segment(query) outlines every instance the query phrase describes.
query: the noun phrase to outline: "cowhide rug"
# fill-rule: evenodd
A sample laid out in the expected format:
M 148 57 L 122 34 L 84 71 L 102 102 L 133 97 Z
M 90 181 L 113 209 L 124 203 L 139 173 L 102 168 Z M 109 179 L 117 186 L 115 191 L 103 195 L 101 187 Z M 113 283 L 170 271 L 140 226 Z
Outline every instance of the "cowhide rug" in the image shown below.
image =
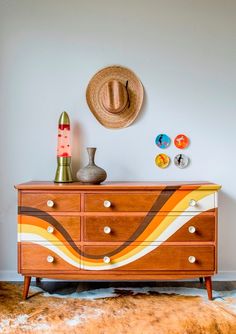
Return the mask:
M 51 295 L 36 287 L 31 288 L 30 293 L 31 297 L 26 301 L 22 300 L 22 284 L 0 283 L 0 333 L 31 333 L 35 334 L 44 333 L 62 334 L 66 333 L 105 334 L 121 334 L 125 333 L 140 334 L 232 334 L 236 334 L 236 291 L 214 292 L 215 300 L 207 301 L 206 291 L 201 289 L 157 287 L 135 288 L 111 288 L 83 291 L 77 290 L 72 293 L 58 294 Z

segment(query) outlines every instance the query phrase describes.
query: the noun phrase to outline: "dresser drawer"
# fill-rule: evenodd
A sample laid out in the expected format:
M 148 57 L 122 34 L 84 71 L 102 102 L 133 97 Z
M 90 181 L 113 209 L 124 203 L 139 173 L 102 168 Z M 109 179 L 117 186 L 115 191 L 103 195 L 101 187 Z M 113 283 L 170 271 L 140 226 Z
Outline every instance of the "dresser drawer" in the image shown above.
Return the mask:
M 21 214 L 23 215 L 19 215 L 18 238 L 19 241 L 35 241 L 39 242 L 42 241 L 65 242 L 76 241 L 80 241 L 81 237 L 81 232 L 80 216 L 58 216 L 60 215 L 53 216 L 49 215 L 45 216 L 41 215 L 37 216 L 30 216 Z
M 139 241 L 137 242 L 147 241 L 151 242 L 157 240 L 157 241 L 180 242 L 206 242 L 215 241 L 215 218 L 214 214 L 201 214 L 197 216 L 158 215 L 134 216 L 93 216 L 85 217 L 84 226 L 84 240 L 90 242 L 124 242 Z
M 137 217 L 129 216 L 91 216 L 85 217 L 84 226 L 84 240 L 90 242 L 119 242 L 131 240 L 135 240 L 135 237 L 140 233 L 139 230 L 143 221 L 144 221 L 145 217 L 135 216 Z M 134 233 L 137 232 L 137 235 Z
M 49 193 L 22 193 L 20 199 L 20 212 L 27 212 L 37 210 L 41 210 L 43 215 L 43 212 L 76 211 L 80 211 L 80 194 L 76 193 L 70 194 L 72 193 L 56 193 L 53 192 Z
M 80 256 L 74 252 L 74 251 L 69 245 L 63 244 L 45 244 L 21 243 L 19 247 L 20 264 L 20 269 L 23 271 L 46 271 L 63 271 L 80 270 L 81 265 Z
M 146 270 L 155 271 L 186 271 L 215 270 L 215 250 L 214 246 L 202 246 L 200 245 L 194 246 L 161 245 L 156 248 L 149 246 L 136 246 L 138 247 L 130 246 L 117 253 L 117 249 L 112 246 L 84 246 L 84 252 L 87 257 L 82 259 L 82 268 L 85 270 L 138 270 L 142 271 Z M 110 262 L 106 264 L 107 258 Z M 95 255 L 98 258 L 94 258 Z
M 186 210 L 189 212 L 202 212 L 215 209 L 215 195 L 214 191 L 208 191 L 200 190 L 188 191 L 184 190 L 170 191 L 166 190 L 158 193 L 149 192 L 141 193 L 103 193 L 85 194 L 85 211 L 90 212 L 128 212 L 126 211 L 135 212 L 181 212 Z
M 92 212 L 106 212 L 127 211 L 136 212 L 140 211 L 145 211 L 145 212 L 150 210 L 157 199 L 160 193 L 147 192 L 149 193 L 107 193 L 85 194 L 85 211 Z
M 201 214 L 194 217 L 190 216 L 184 216 L 176 217 L 176 219 L 172 224 L 177 226 L 175 227 L 182 226 L 174 232 L 167 240 L 169 242 L 215 242 L 216 238 L 216 226 L 215 219 L 216 219 L 214 214 L 205 215 Z M 170 219 L 172 217 L 167 217 L 166 220 Z
M 186 210 L 190 212 L 199 212 L 210 211 L 208 210 L 214 211 L 215 207 L 215 191 L 195 190 L 190 192 L 185 190 L 181 190 L 176 192 L 170 200 L 169 202 L 170 206 L 170 210 L 168 207 L 168 202 L 167 205 L 167 211 L 184 211 Z M 175 203 L 176 201 L 177 199 L 177 203 Z

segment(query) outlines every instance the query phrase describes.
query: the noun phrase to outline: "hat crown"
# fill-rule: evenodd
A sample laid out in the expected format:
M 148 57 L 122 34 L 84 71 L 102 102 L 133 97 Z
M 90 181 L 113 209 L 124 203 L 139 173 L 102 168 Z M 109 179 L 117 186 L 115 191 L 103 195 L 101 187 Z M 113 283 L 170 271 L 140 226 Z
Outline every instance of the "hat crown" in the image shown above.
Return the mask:
M 128 102 L 128 93 L 126 88 L 120 81 L 116 80 L 109 80 L 109 81 L 105 83 L 102 87 L 101 94 L 101 101 L 105 109 L 109 112 L 115 114 L 122 112 L 126 107 Z

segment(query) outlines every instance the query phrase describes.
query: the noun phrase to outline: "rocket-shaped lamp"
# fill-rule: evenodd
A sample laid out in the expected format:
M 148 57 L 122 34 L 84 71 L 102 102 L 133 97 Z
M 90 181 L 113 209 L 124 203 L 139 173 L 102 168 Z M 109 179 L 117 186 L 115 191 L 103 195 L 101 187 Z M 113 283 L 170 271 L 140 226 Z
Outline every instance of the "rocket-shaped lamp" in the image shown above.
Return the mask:
M 58 126 L 58 133 L 57 156 L 57 164 L 58 164 L 57 168 L 54 182 L 60 183 L 73 182 L 71 170 L 71 154 L 70 131 L 70 120 L 68 115 L 65 111 L 60 116 Z

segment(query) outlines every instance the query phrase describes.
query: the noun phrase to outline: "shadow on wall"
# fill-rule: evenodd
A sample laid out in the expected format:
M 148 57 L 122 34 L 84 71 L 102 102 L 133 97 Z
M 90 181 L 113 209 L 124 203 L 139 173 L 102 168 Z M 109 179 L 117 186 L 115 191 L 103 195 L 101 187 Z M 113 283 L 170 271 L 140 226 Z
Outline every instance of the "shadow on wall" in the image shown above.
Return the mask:
M 236 199 L 230 196 L 224 191 L 219 191 L 219 223 L 218 227 L 219 235 L 219 263 L 220 265 L 219 270 L 229 270 L 228 267 L 232 271 L 236 270 L 236 268 L 230 268 L 232 260 L 229 256 L 229 254 L 235 254 L 235 250 L 236 228 L 236 224 L 232 224 L 232 219 L 235 215 Z
M 75 181 L 77 180 L 76 175 L 77 171 L 81 168 L 82 160 L 81 162 L 82 156 L 82 151 L 84 146 L 83 144 L 83 140 L 84 136 L 83 135 L 83 131 L 81 125 L 77 121 L 73 122 L 72 137 L 72 158 L 73 156 L 72 163 L 72 174 L 73 178 Z
M 147 94 L 145 89 L 143 85 L 143 93 L 144 91 L 143 97 L 143 101 L 141 109 L 137 117 L 134 121 L 134 123 L 139 123 L 143 119 L 145 111 L 147 110 Z M 132 127 L 133 122 L 131 125 Z

